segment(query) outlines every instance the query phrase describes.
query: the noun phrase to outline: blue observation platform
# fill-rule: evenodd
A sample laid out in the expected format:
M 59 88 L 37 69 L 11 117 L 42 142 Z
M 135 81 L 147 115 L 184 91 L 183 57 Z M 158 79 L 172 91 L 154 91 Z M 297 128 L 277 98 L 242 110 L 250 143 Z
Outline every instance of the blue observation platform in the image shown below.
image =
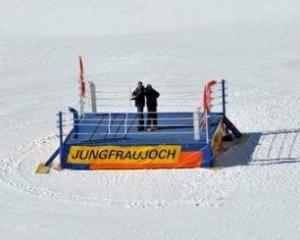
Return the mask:
M 36 172 L 46 172 L 53 161 L 59 154 L 61 168 L 84 170 L 107 169 L 133 169 L 156 168 L 186 168 L 212 166 L 218 153 L 222 148 L 222 142 L 225 136 L 229 140 L 233 134 L 236 138 L 240 138 L 242 134 L 226 116 L 225 107 L 225 79 L 221 83 L 221 90 L 216 91 L 222 101 L 222 111 L 216 112 L 210 111 L 213 104 L 212 100 L 217 98 L 210 95 L 213 93 L 212 86 L 218 85 L 216 80 L 212 80 L 205 85 L 204 92 L 204 97 L 203 108 L 193 112 L 182 111 L 162 112 L 157 112 L 157 129 L 151 131 L 147 131 L 147 113 L 143 113 L 144 125 L 145 130 L 139 131 L 141 117 L 141 113 L 131 112 L 97 112 L 96 108 L 96 93 L 94 84 L 90 86 L 91 92 L 91 112 L 86 112 L 81 109 L 78 111 L 73 108 L 68 108 L 71 114 L 71 118 L 66 117 L 61 111 L 58 115 L 59 119 L 58 123 L 60 144 L 56 151 L 53 153 L 45 164 L 40 164 Z

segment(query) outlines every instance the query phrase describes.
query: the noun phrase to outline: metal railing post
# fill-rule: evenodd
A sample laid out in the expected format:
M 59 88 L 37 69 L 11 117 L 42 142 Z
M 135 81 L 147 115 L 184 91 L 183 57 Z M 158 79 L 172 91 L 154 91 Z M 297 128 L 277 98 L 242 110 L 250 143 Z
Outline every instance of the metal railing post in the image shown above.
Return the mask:
M 96 92 L 96 88 L 95 84 L 91 81 L 89 81 L 90 90 L 91 106 L 91 111 L 94 113 L 98 112 L 97 111 L 97 107 Z
M 61 110 L 58 114 L 59 120 L 59 132 L 60 146 L 64 145 L 63 144 L 63 124 L 62 113 Z
M 84 112 L 84 101 L 83 97 L 80 97 L 79 106 L 80 104 L 80 114 L 81 116 Z
M 124 123 L 124 133 L 127 134 L 127 125 L 128 117 L 128 113 L 126 113 Z
M 200 113 L 197 108 L 197 111 L 193 112 L 193 124 L 194 136 L 194 140 L 199 140 L 200 138 L 200 129 L 198 128 L 200 128 L 199 124 L 200 126 L 199 115 Z
M 109 117 L 108 128 L 108 133 L 111 133 L 111 113 L 109 113 Z
M 224 118 L 226 115 L 226 89 L 225 84 L 226 82 L 223 78 L 222 81 L 222 100 L 223 114 Z M 229 134 L 229 130 L 227 126 L 225 129 L 225 134 L 227 135 Z
M 208 145 L 210 143 L 209 132 L 209 116 L 207 111 L 205 111 L 205 115 L 206 121 L 205 125 L 206 129 L 206 141 Z
M 223 78 L 221 82 L 222 86 L 222 105 L 223 115 L 226 116 L 226 101 L 225 86 L 225 81 Z
M 73 124 L 74 134 L 74 138 L 77 138 L 78 136 L 77 132 L 78 134 L 79 125 L 78 127 L 79 121 L 79 119 L 78 112 L 76 111 L 77 110 L 71 107 L 68 108 L 68 109 L 73 115 Z

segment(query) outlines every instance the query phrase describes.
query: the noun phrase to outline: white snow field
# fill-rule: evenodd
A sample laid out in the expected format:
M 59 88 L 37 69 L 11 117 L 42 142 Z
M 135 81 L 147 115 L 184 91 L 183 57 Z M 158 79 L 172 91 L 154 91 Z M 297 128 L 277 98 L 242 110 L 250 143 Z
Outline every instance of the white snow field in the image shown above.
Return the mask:
M 300 2 L 296 0 L 226 1 L 216 0 L 204 1 L 156 0 L 152 1 L 130 0 L 65 0 L 61 1 L 31 0 L 0 0 L 0 77 L 0 240 L 27 239 L 194 239 L 300 239 L 300 11 Z M 217 161 L 217 167 L 210 169 L 108 171 L 59 171 L 51 170 L 49 175 L 35 175 L 34 170 L 39 162 L 45 162 L 58 145 L 56 123 L 56 113 L 61 110 L 66 111 L 68 106 L 78 107 L 78 55 L 82 55 L 86 63 L 87 80 L 93 80 L 100 89 L 128 89 L 140 80 L 153 84 L 158 91 L 186 90 L 188 96 L 191 90 L 199 89 L 199 98 L 188 101 L 181 96 L 174 95 L 177 100 L 163 101 L 163 93 L 161 98 L 160 109 L 175 110 L 174 104 L 194 108 L 200 103 L 202 86 L 209 79 L 228 79 L 228 116 L 240 130 L 249 136 L 243 145 L 238 145 L 224 153 Z M 120 110 L 127 110 L 127 106 L 119 105 Z

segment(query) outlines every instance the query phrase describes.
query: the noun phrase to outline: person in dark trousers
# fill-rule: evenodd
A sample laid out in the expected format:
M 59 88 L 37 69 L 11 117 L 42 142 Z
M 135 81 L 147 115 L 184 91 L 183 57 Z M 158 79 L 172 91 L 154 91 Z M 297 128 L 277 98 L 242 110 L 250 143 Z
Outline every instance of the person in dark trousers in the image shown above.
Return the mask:
M 139 120 L 138 131 L 143 131 L 144 129 L 144 118 L 143 111 L 145 104 L 145 87 L 144 87 L 142 82 L 140 81 L 139 80 L 137 88 L 133 91 L 131 100 L 135 100 L 135 105 L 137 109 Z
M 157 124 L 157 99 L 160 95 L 149 83 L 146 88 L 146 102 L 148 111 L 147 118 L 147 131 L 151 131 L 156 130 L 158 129 Z M 151 125 L 152 123 L 152 127 Z

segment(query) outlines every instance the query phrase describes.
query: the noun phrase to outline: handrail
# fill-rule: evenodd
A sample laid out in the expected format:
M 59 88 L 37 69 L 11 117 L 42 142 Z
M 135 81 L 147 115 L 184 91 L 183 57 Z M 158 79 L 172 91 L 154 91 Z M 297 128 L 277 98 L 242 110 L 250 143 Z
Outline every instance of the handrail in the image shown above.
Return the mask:
M 108 122 L 108 124 L 92 124 L 86 123 L 88 124 L 82 123 L 74 124 L 74 126 L 111 126 L 109 127 L 124 125 L 122 124 L 115 124 Z M 182 127 L 193 126 L 193 124 L 158 124 L 158 127 Z M 130 126 L 141 126 L 138 124 L 130 124 Z M 124 118 L 123 121 L 125 120 Z
M 106 108 L 116 107 L 120 107 L 124 108 L 125 107 L 133 109 L 134 107 L 130 105 L 125 103 L 115 104 L 100 104 L 98 103 L 95 105 Z M 167 108 L 171 107 L 182 108 L 187 109 L 187 108 L 187 106 L 185 105 L 181 105 L 181 103 L 177 103 L 179 104 L 169 104 L 162 106 L 158 106 L 161 108 Z M 189 108 L 188 109 L 193 109 L 196 107 L 194 106 L 192 106 Z M 93 106 L 89 103 L 89 102 L 85 104 L 88 104 L 89 106 Z M 185 103 L 186 104 L 186 100 Z
M 175 93 L 181 93 L 185 94 L 190 93 L 198 93 L 199 95 L 200 91 L 192 90 L 194 91 L 187 91 L 189 90 L 182 91 L 184 90 L 180 91 L 177 90 L 175 91 L 170 90 L 172 91 L 166 90 L 165 92 L 164 89 L 160 89 L 159 92 L 172 93 L 170 94 Z M 112 94 L 110 93 L 114 94 L 127 93 L 128 95 L 128 91 L 124 90 L 125 91 L 108 91 L 110 90 L 102 91 L 96 90 L 95 92 L 97 93 Z M 186 90 L 186 87 L 182 87 L 185 88 Z
M 71 136 L 88 135 L 118 135 L 122 135 L 139 134 L 137 135 L 145 134 L 142 132 L 128 132 L 128 126 L 133 127 L 138 127 L 141 125 L 137 123 L 128 125 L 128 121 L 137 121 L 138 118 L 129 117 L 130 112 L 124 112 L 125 116 L 121 118 L 113 118 L 112 114 L 111 112 L 98 115 L 103 117 L 106 114 L 108 118 L 101 119 L 101 123 L 98 123 L 99 119 L 91 118 L 87 118 L 83 115 L 80 119 L 73 111 L 73 126 L 76 130 L 70 134 Z M 165 135 L 184 134 L 193 134 L 195 140 L 200 140 L 200 137 L 202 130 L 208 124 L 204 124 L 205 120 L 207 121 L 207 115 L 198 110 L 193 113 L 192 117 L 165 117 L 159 118 L 160 124 L 158 124 L 158 128 L 178 128 L 193 128 L 193 131 L 171 131 L 173 132 L 165 131 L 161 131 L 155 132 L 151 132 L 151 134 Z M 107 132 L 79 132 L 79 126 L 95 127 L 101 127 L 99 126 L 107 127 Z M 124 131 L 120 132 L 111 129 L 114 127 L 124 128 Z M 64 118 L 64 124 L 60 123 L 60 126 L 66 126 L 68 121 Z M 180 120 L 189 122 L 172 123 L 172 121 L 177 121 L 181 121 Z M 132 113 L 135 117 L 139 115 L 139 113 Z M 170 123 L 164 123 L 164 121 L 171 121 Z M 91 113 L 95 116 L 97 116 L 97 113 Z M 79 121 L 81 121 L 88 121 L 85 123 Z
M 194 132 L 192 131 L 173 132 L 169 132 L 165 131 L 163 132 L 161 131 L 157 132 L 153 131 L 151 132 L 143 131 L 145 132 L 127 132 L 126 135 L 137 135 L 150 134 L 165 135 L 172 134 L 170 135 L 177 134 L 194 134 Z M 126 134 L 123 132 L 119 132 L 101 133 L 94 133 L 87 132 L 83 133 L 71 133 L 71 135 L 92 135 L 90 134 L 97 135 L 122 135 Z
M 119 91 L 116 91 L 113 85 L 110 90 L 108 86 L 104 91 L 103 89 L 98 90 L 93 82 L 89 82 L 90 86 L 90 94 L 81 99 L 80 105 L 82 110 L 82 104 L 86 105 L 93 112 L 81 112 L 80 117 L 73 125 L 74 129 L 78 129 L 79 126 L 98 126 L 96 127 L 102 126 L 107 127 L 107 133 L 93 133 L 94 135 L 103 134 L 127 134 L 130 127 L 140 126 L 137 123 L 139 113 L 131 111 L 133 101 L 130 101 L 129 97 L 132 91 L 127 86 L 123 88 L 119 85 Z M 162 86 L 158 89 L 162 96 L 157 100 L 163 104 L 159 104 L 159 109 L 163 110 L 167 108 L 171 109 L 177 113 L 191 113 L 191 116 L 187 117 L 177 117 L 173 115 L 167 117 L 162 114 L 171 112 L 165 111 L 154 112 L 159 114 L 158 118 L 159 122 L 158 126 L 163 127 L 172 127 L 176 128 L 193 127 L 193 131 L 187 133 L 194 134 L 194 139 L 198 140 L 203 128 L 206 128 L 206 135 L 208 135 L 208 115 L 209 111 L 212 106 L 211 98 L 220 98 L 219 93 L 220 92 L 219 85 L 216 90 L 211 88 L 217 81 L 210 81 L 205 88 L 204 106 L 203 110 L 208 109 L 208 112 L 193 111 L 194 109 L 192 102 L 202 92 L 191 86 L 181 86 L 185 88 L 183 89 L 177 86 Z M 180 132 L 162 132 L 160 129 L 159 133 L 150 132 L 153 134 L 180 134 Z M 115 127 L 119 127 L 116 129 L 124 128 L 124 133 L 117 133 Z M 98 123 L 98 116 L 103 116 L 101 123 Z M 89 133 L 80 133 L 75 130 L 76 135 L 85 134 L 91 134 Z M 68 120 L 64 120 L 64 126 L 68 124 Z M 112 100 L 118 104 L 110 104 Z M 122 112 L 116 110 L 126 109 L 126 110 Z M 144 111 L 144 116 L 150 112 Z M 184 100 L 184 105 L 179 102 Z M 114 115 L 114 113 L 123 115 Z M 87 114 L 96 114 L 90 116 Z M 99 92 L 99 96 L 95 94 Z M 114 110 L 116 111 L 108 111 L 106 110 Z
M 189 117 L 183 118 L 185 117 L 179 118 L 168 118 L 160 117 L 158 118 L 160 121 L 164 121 L 166 120 L 170 121 L 187 120 L 193 120 L 193 117 Z M 93 122 L 97 121 L 100 119 L 92 118 L 84 118 L 80 120 L 83 120 L 81 121 Z M 71 119 L 64 119 L 63 123 L 69 123 L 74 121 Z M 116 118 L 113 120 L 118 121 L 122 121 L 125 119 L 123 118 Z M 135 118 L 128 118 L 127 120 L 129 121 L 137 119 Z M 107 119 L 103 119 L 103 121 L 108 121 Z
M 191 99 L 190 100 L 194 100 L 192 99 L 191 98 L 195 98 L 197 96 L 190 96 L 189 94 L 189 96 L 171 97 L 173 98 L 166 97 L 162 97 L 158 99 L 158 102 L 163 101 L 171 100 L 174 101 L 174 100 L 176 101 L 189 100 L 189 97 Z M 119 96 L 117 97 L 97 97 L 94 99 L 99 100 L 109 101 L 112 100 L 118 100 L 122 101 L 126 100 L 128 101 L 132 99 Z M 91 99 L 88 98 L 87 101 L 90 102 L 91 102 Z M 184 97 L 184 99 L 182 98 Z

